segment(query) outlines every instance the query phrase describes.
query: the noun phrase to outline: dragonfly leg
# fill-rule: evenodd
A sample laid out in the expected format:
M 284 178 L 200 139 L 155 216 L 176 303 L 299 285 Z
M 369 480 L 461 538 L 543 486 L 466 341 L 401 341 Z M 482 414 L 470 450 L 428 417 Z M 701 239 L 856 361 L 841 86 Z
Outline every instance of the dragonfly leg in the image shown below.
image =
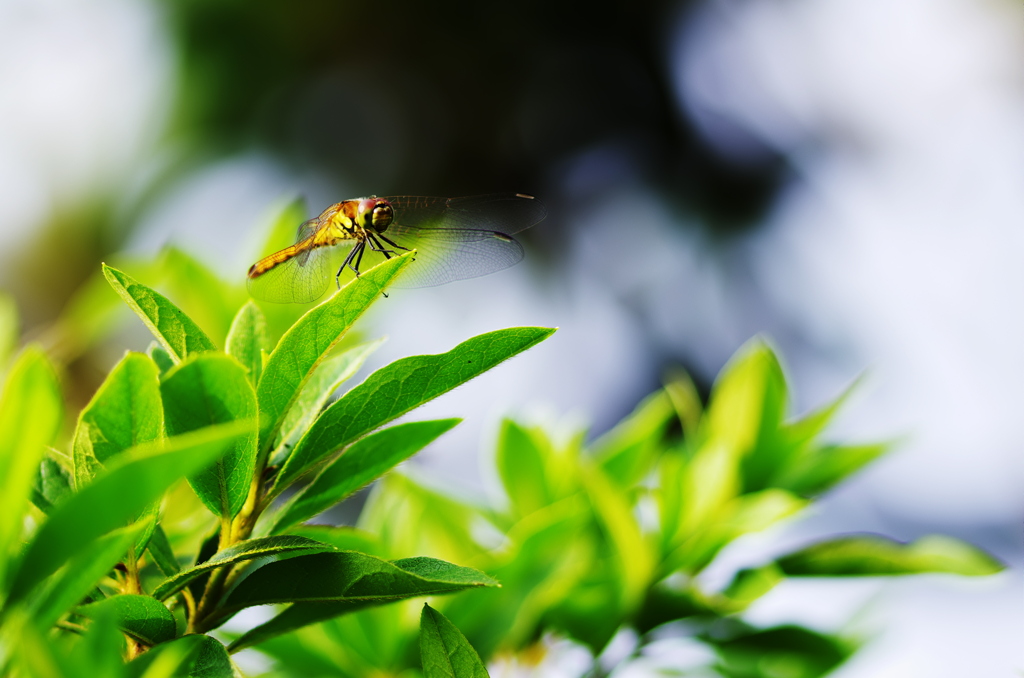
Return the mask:
M 377 233 L 377 237 L 392 246 L 406 251 L 410 251 L 410 248 L 405 247 L 398 244 L 388 238 L 382 234 Z
M 340 276 L 346 267 L 351 268 L 357 277 L 361 274 L 358 269 L 365 243 L 364 241 L 359 241 L 350 251 L 342 264 L 336 274 L 336 282 L 340 290 Z M 356 261 L 354 267 L 351 263 L 355 257 Z
M 383 254 L 386 259 L 390 259 L 391 255 L 397 254 L 395 251 L 384 248 L 374 235 L 368 233 L 367 236 L 370 241 L 372 250 Z

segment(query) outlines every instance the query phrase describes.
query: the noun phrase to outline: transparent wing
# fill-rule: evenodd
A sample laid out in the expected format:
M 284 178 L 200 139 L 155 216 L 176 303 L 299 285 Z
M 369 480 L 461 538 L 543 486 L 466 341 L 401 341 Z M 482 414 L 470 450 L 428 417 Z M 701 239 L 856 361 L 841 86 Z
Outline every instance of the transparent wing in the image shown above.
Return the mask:
M 511 235 L 538 223 L 547 214 L 542 204 L 527 196 L 510 194 L 459 198 L 387 197 L 395 211 L 395 219 L 382 235 L 403 248 L 418 250 L 416 258 L 393 286 L 400 287 L 427 287 L 485 275 L 510 267 L 520 261 L 524 255 L 523 248 Z
M 319 299 L 328 289 L 334 278 L 333 262 L 336 256 L 337 247 L 322 247 L 301 252 L 274 265 L 258 276 L 248 278 L 247 284 L 249 292 L 254 298 L 275 303 L 308 303 Z M 294 248 L 289 248 L 254 265 L 254 269 L 261 266 L 264 262 L 287 252 Z

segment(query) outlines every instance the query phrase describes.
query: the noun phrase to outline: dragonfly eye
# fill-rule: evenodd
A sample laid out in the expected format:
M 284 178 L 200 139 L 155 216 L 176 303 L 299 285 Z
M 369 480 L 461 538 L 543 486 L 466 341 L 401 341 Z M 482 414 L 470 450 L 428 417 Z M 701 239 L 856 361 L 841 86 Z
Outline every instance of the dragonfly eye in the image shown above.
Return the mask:
M 394 217 L 393 209 L 391 205 L 386 203 L 382 203 L 375 206 L 371 214 L 371 226 L 378 232 L 384 232 L 392 222 Z

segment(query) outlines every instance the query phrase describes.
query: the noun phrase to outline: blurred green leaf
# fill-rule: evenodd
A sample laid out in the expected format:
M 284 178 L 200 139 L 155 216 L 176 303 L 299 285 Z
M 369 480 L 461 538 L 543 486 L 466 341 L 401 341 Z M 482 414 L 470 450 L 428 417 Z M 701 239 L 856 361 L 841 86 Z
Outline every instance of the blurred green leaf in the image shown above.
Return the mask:
M 190 477 L 189 482 L 202 502 L 216 515 L 231 519 L 242 509 L 250 490 L 256 462 L 256 399 L 245 370 L 237 361 L 224 354 L 211 352 L 191 357 L 166 374 L 159 388 L 163 397 L 168 434 L 175 435 L 191 432 L 208 426 L 232 422 L 246 422 L 252 431 L 238 439 L 232 451 L 220 457 L 214 465 Z
M 803 496 L 816 496 L 826 491 L 887 452 L 890 446 L 884 443 L 877 444 L 850 446 L 829 445 L 808 451 L 789 466 L 777 481 L 779 485 Z
M 19 542 L 35 476 L 48 446 L 54 442 L 61 424 L 63 409 L 62 393 L 56 375 L 45 354 L 37 346 L 29 346 L 21 353 L 8 373 L 0 399 L 0 583 L 5 580 L 11 552 Z
M 443 615 L 424 604 L 420 626 L 420 649 L 424 678 L 488 678 L 489 674 L 476 651 L 469 643 L 463 634 Z
M 315 370 L 288 411 L 280 430 L 281 455 L 272 458 L 272 464 L 279 465 L 286 461 L 288 451 L 306 431 L 311 423 L 320 413 L 328 399 L 341 384 L 355 374 L 363 365 L 367 357 L 379 347 L 384 340 L 378 340 L 359 345 L 324 361 Z
M 150 525 L 152 521 L 141 521 L 133 525 L 115 530 L 99 537 L 84 546 L 48 583 L 34 608 L 34 619 L 40 628 L 49 628 L 63 615 L 81 602 L 125 555 L 131 546 Z
M 721 660 L 715 668 L 719 673 L 729 678 L 819 678 L 831 672 L 846 660 L 852 653 L 853 647 L 847 642 L 797 626 L 781 626 L 764 630 L 750 630 L 725 639 L 708 636 L 704 639 L 713 645 Z
M 236 678 L 237 674 L 224 646 L 220 642 L 208 635 L 191 634 L 157 646 L 131 662 L 127 666 L 127 674 L 133 678 L 149 678 L 151 671 L 166 659 L 170 659 L 172 665 L 181 665 L 172 673 L 177 678 Z
M 410 253 L 389 259 L 367 271 L 344 287 L 326 301 L 310 310 L 284 334 L 267 361 L 257 389 L 260 412 L 259 450 L 268 450 L 283 422 L 286 415 L 315 369 L 352 325 L 380 295 L 411 260 Z
M 785 434 L 792 445 L 805 445 L 821 434 L 837 413 L 863 381 L 863 374 L 850 384 L 841 394 L 828 404 L 785 426 Z
M 175 361 L 179 362 L 194 353 L 216 350 L 215 346 L 205 333 L 184 312 L 162 295 L 118 270 L 103 264 L 103 272 L 109 283 L 128 305 L 140 318 Z
M 5 293 L 0 293 L 0 376 L 6 373 L 8 363 L 18 343 L 19 335 L 19 320 L 17 307 L 12 297 Z
M 911 543 L 905 543 L 879 535 L 852 535 L 817 543 L 778 559 L 777 564 L 787 576 L 886 576 L 925 573 L 947 573 L 971 576 L 991 575 L 1003 571 L 1005 566 L 978 548 L 956 539 L 940 535 L 927 536 Z
M 556 330 L 547 328 L 524 327 L 506 329 L 480 335 L 460 344 L 447 353 L 409 357 L 394 362 L 377 371 L 330 406 L 314 423 L 298 444 L 278 475 L 272 492 L 278 492 L 324 459 L 362 436 L 426 402 L 485 372 L 500 363 L 544 340 Z
M 608 478 L 625 487 L 633 486 L 649 473 L 658 456 L 665 448 L 664 435 L 675 414 L 671 399 L 666 391 L 659 390 L 647 398 L 625 419 L 593 443 L 592 448 Z
M 158 368 L 150 358 L 140 353 L 127 352 L 120 362 L 114 367 L 80 414 L 73 441 L 73 455 L 76 487 L 82 488 L 91 481 L 99 467 L 117 455 L 134 446 L 160 439 L 163 434 L 163 409 L 160 393 Z
M 785 466 L 793 452 L 793 448 L 785 444 L 780 435 L 780 428 L 786 412 L 788 394 L 784 375 L 776 357 L 765 341 L 757 337 L 741 348 L 719 375 L 708 406 L 706 420 L 708 441 L 725 447 L 741 459 L 741 483 L 744 491 L 755 491 L 768 487 L 774 474 Z
M 308 520 L 341 501 L 372 481 L 397 464 L 418 452 L 461 421 L 459 418 L 401 424 L 372 434 L 354 443 L 340 457 L 323 469 L 313 482 L 296 494 L 281 511 L 271 529 L 271 533 L 279 533 L 298 523 Z
M 171 640 L 176 636 L 176 623 L 169 609 L 151 596 L 144 595 L 122 594 L 77 608 L 76 613 L 89 618 L 94 618 L 103 611 L 109 610 L 113 615 L 120 630 L 137 640 L 150 646 Z
M 555 499 L 548 480 L 549 471 L 546 467 L 546 459 L 550 458 L 552 450 L 546 439 L 538 440 L 534 432 L 526 429 L 510 419 L 504 419 L 501 425 L 496 453 L 496 462 L 498 473 L 511 506 L 513 515 L 516 519 L 524 517 L 546 506 Z
M 315 541 L 305 537 L 290 535 L 283 535 L 251 539 L 239 542 L 217 553 L 200 564 L 182 571 L 164 580 L 153 590 L 152 597 L 162 600 L 168 598 L 187 586 L 190 581 L 213 569 L 276 554 L 303 552 L 313 553 L 336 550 L 334 546 Z
M 73 493 L 70 473 L 59 463 L 49 456 L 43 456 L 32 490 L 32 501 L 39 509 L 46 513 L 51 513 L 55 506 L 61 503 Z
M 237 360 L 247 370 L 250 381 L 254 386 L 258 384 L 262 369 L 262 353 L 271 349 L 267 333 L 266 320 L 261 310 L 250 300 L 237 313 L 228 332 L 226 343 L 226 352 Z
M 21 557 L 15 575 L 11 578 L 9 603 L 25 597 L 34 586 L 88 546 L 96 538 L 133 520 L 177 480 L 212 463 L 231 446 L 244 431 L 239 425 L 230 424 L 171 438 L 159 443 L 148 443 L 119 457 L 106 471 L 56 509 L 39 529 Z
M 357 551 L 380 557 L 381 544 L 378 537 L 374 534 L 361 529 L 349 526 L 309 525 L 298 525 L 289 530 L 289 534 L 305 537 L 323 543 L 329 544 L 342 551 Z
M 740 611 L 768 592 L 784 579 L 784 575 L 776 565 L 773 563 L 759 568 L 743 569 L 737 572 L 722 594 L 729 602 L 729 612 L 735 612 Z

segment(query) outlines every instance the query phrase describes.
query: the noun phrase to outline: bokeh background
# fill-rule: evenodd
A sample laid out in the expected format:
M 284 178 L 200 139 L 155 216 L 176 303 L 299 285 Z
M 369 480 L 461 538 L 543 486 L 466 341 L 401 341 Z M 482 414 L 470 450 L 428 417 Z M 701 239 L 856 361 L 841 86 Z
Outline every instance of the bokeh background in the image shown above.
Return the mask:
M 851 585 L 787 582 L 750 611 L 753 623 L 797 622 L 872 639 L 837 676 L 1011 676 L 1023 669 L 1024 350 L 1024 6 L 1012 0 L 521 0 L 515 3 L 298 0 L 0 0 L 0 285 L 17 298 L 28 338 L 51 338 L 68 303 L 106 257 L 153 257 L 167 244 L 179 246 L 239 284 L 258 253 L 274 211 L 294 195 L 306 196 L 311 214 L 338 200 L 368 194 L 457 195 L 524 191 L 544 200 L 549 219 L 525 234 L 527 261 L 500 274 L 432 289 L 398 291 L 377 306 L 364 331 L 391 337 L 374 362 L 447 349 L 474 333 L 517 324 L 559 325 L 562 331 L 540 347 L 431 405 L 425 416 L 465 416 L 468 422 L 417 460 L 411 471 L 459 493 L 486 494 L 491 472 L 476 461 L 503 414 L 601 433 L 658 385 L 666 370 L 683 366 L 705 391 L 733 350 L 760 332 L 778 346 L 795 386 L 798 412 L 824 402 L 867 374 L 833 435 L 848 440 L 894 439 L 895 452 L 830 497 L 819 512 L 723 554 L 723 573 L 820 534 L 869 529 L 907 540 L 938 531 L 979 543 L 1012 566 L 1004 576 L 968 581 L 938 576 Z M 148 342 L 141 331 L 105 345 L 62 346 L 70 394 L 84 400 L 127 342 Z M 671 656 L 636 666 L 629 675 L 650 675 Z

